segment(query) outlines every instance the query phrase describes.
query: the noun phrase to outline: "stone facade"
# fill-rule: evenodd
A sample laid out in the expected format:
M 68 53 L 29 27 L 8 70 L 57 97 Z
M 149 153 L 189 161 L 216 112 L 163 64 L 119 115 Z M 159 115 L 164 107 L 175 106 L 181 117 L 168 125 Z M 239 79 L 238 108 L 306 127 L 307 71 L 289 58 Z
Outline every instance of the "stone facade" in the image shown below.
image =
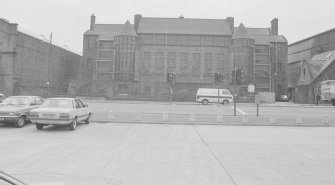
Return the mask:
M 176 99 L 186 100 L 182 97 L 190 97 L 187 100 L 193 100 L 197 89 L 201 87 L 217 87 L 226 88 L 236 92 L 240 96 L 248 96 L 247 87 L 251 82 L 256 85 L 256 91 L 276 92 L 278 94 L 287 93 L 287 42 L 285 37 L 278 35 L 278 19 L 273 19 L 272 28 L 247 28 L 243 26 L 234 27 L 234 18 L 230 17 L 223 19 L 188 19 L 183 17 L 177 18 L 148 18 L 135 14 L 133 26 L 128 21 L 124 24 L 95 24 L 95 16 L 91 15 L 91 29 L 84 33 L 82 72 L 82 84 L 78 89 L 79 93 L 109 95 L 116 95 L 120 94 L 134 96 L 141 96 L 158 98 L 166 96 L 170 93 L 170 87 L 166 82 L 166 75 L 171 72 L 176 73 L 176 83 L 172 86 Z M 243 81 L 235 87 L 232 81 L 232 72 L 235 66 L 242 71 Z M 223 73 L 224 81 L 219 84 L 214 84 L 214 73 Z M 125 71 L 119 71 L 120 66 L 124 66 Z
M 0 84 L 1 82 L 0 92 L 6 94 L 6 96 L 13 95 L 35 95 L 46 96 L 47 93 L 53 94 L 64 93 L 68 93 L 68 86 L 71 79 L 79 79 L 80 71 L 80 66 L 81 56 L 79 55 L 52 43 L 51 45 L 49 40 L 46 40 L 39 36 L 19 30 L 17 24 L 12 24 L 5 20 L 0 20 Z M 47 84 L 49 81 L 49 87 Z

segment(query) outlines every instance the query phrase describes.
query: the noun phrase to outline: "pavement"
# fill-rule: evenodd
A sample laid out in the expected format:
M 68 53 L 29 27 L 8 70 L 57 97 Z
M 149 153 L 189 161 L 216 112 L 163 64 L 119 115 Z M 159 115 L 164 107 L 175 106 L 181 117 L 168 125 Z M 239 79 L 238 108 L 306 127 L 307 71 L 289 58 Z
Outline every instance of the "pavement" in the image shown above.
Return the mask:
M 333 185 L 335 181 L 333 173 L 335 169 L 335 127 L 280 127 L 258 126 L 235 126 L 136 124 L 117 123 L 103 124 L 92 123 L 88 125 L 79 125 L 74 132 L 65 127 L 47 127 L 42 130 L 38 130 L 31 124 L 19 129 L 4 125 L 0 125 L 0 166 L 2 170 L 29 183 L 34 183 L 52 182 L 40 175 L 48 173 L 56 184 L 89 185 L 111 184 L 116 185 L 158 185 L 202 185 L 206 184 L 217 185 Z

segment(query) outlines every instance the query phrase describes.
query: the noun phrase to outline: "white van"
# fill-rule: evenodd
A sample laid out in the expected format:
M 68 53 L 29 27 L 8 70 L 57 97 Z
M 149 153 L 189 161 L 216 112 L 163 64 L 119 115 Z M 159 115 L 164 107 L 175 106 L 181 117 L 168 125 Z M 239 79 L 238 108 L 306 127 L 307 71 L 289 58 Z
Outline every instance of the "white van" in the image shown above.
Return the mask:
M 221 89 L 203 88 L 199 88 L 196 95 L 196 101 L 205 105 L 209 103 L 217 103 L 219 97 L 219 102 L 226 105 L 233 102 L 233 96 L 228 89 Z M 218 92 L 219 89 L 219 94 Z

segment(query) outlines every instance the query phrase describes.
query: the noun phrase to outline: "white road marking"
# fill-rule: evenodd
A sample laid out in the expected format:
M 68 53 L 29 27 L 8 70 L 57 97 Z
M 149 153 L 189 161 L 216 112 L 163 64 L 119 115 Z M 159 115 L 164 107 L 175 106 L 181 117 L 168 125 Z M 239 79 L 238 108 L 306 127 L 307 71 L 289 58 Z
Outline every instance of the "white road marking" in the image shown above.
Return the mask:
M 246 115 L 246 113 L 240 109 L 236 107 L 236 109 L 240 114 L 245 115 Z M 234 109 L 234 106 L 231 106 L 232 109 Z

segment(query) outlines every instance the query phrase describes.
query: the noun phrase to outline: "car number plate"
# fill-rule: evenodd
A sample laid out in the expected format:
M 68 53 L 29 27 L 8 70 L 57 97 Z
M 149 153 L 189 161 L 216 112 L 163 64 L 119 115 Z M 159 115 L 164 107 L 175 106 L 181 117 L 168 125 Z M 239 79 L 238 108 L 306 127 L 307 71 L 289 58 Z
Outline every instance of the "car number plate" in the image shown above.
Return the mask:
M 50 118 L 55 117 L 55 114 L 42 114 L 43 117 L 47 117 Z
M 0 120 L 4 120 L 4 118 L 0 118 Z

